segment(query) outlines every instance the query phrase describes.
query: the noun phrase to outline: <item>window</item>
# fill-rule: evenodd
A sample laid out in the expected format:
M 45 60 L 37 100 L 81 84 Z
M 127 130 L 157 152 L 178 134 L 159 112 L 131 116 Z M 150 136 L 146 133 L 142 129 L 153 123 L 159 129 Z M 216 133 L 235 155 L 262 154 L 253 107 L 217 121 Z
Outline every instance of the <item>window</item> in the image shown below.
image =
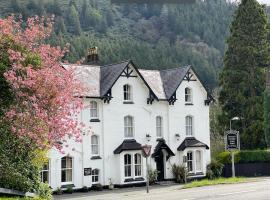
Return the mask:
M 131 174 L 132 168 L 131 155 L 129 154 L 125 154 L 124 157 L 124 171 L 125 177 L 130 177 L 133 175 Z
M 44 164 L 44 165 L 41 171 L 41 181 L 44 183 L 49 183 L 49 163 L 48 163 Z
M 156 119 L 156 131 L 157 137 L 162 137 L 163 135 L 163 118 L 161 116 L 157 116 Z
M 125 116 L 127 117 L 124 117 L 124 134 L 126 138 L 132 138 L 134 135 L 134 122 L 133 117 L 129 116 Z
M 124 97 L 124 101 L 131 101 L 132 99 L 131 86 L 127 84 L 123 86 Z
M 99 170 L 98 169 L 94 169 L 93 171 L 92 169 L 92 183 L 98 183 L 99 181 Z
M 141 154 L 138 154 L 138 153 L 134 155 L 134 159 L 135 171 L 135 177 L 142 176 L 142 167 L 141 158 Z
M 97 135 L 92 135 L 91 138 L 91 146 L 92 154 L 95 155 L 99 155 L 99 139 Z
M 197 150 L 196 153 L 196 171 L 197 171 L 201 172 L 202 170 L 202 156 L 201 151 Z
M 186 134 L 188 136 L 192 136 L 193 134 L 193 117 L 191 116 L 186 116 L 185 120 Z
M 91 101 L 90 104 L 90 118 L 98 118 L 98 105 L 96 101 Z
M 192 103 L 192 90 L 189 88 L 185 88 L 185 102 L 188 103 Z
M 192 172 L 193 170 L 193 153 L 192 152 L 188 152 L 187 155 L 187 166 L 188 172 Z
M 72 182 L 72 167 L 73 163 L 72 162 L 72 158 L 66 156 L 61 159 L 61 182 L 63 183 L 70 182 L 68 183 Z

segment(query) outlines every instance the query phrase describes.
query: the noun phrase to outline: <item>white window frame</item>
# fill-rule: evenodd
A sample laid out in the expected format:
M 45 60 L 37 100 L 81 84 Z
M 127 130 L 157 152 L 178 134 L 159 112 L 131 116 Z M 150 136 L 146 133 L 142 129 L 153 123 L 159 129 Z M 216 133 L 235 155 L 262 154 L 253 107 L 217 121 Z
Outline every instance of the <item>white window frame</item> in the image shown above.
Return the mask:
M 44 182 L 43 181 L 44 173 L 47 173 L 47 181 L 48 179 L 47 183 L 50 184 L 50 161 L 48 161 L 48 162 L 44 164 L 44 166 L 43 166 L 41 171 L 40 174 L 41 178 L 41 182 L 46 183 Z M 44 169 L 45 164 L 46 166 L 47 164 L 47 169 Z
M 163 117 L 161 116 L 157 116 L 156 119 L 156 134 L 157 138 L 162 138 L 163 136 Z
M 134 131 L 135 133 L 134 124 L 135 124 L 134 121 L 134 117 L 129 115 L 128 115 L 124 117 L 124 137 L 127 138 L 134 138 Z
M 194 171 L 194 152 L 192 151 L 188 151 L 187 154 L 187 167 L 188 173 L 193 173 Z M 191 170 L 189 170 L 189 164 L 190 162 L 192 166 L 191 165 Z M 192 158 L 191 160 L 189 155 L 193 156 L 192 157 Z
M 185 90 L 185 103 L 193 104 L 191 103 L 193 103 L 193 98 L 192 89 L 190 87 L 186 87 Z
M 91 138 L 91 151 L 92 155 L 99 155 L 100 154 L 99 149 L 99 145 L 100 147 L 99 142 L 99 136 L 97 135 L 92 135 Z M 93 143 L 94 141 L 93 137 L 94 138 L 98 139 L 97 140 L 97 143 Z M 97 149 L 97 153 L 95 152 L 94 151 L 95 146 Z
M 98 106 L 98 102 L 96 101 L 90 101 L 90 119 L 98 119 L 99 113 L 98 114 L 99 111 Z M 95 112 L 96 115 L 94 115 Z
M 126 85 L 123 85 L 123 97 L 124 101 L 128 101 L 126 102 L 131 101 L 132 101 L 133 97 L 132 99 L 132 86 L 128 84 L 124 84 Z
M 203 170 L 203 164 L 202 166 L 203 160 L 203 154 L 201 150 L 196 150 L 195 153 L 195 159 L 196 165 L 195 163 L 196 168 L 196 172 L 202 172 Z M 200 158 L 198 159 L 197 155 L 198 156 L 197 152 L 198 153 L 200 154 Z M 198 165 L 200 168 L 201 169 L 198 169 Z
M 100 179 L 99 180 L 100 170 L 96 168 L 97 169 L 93 169 L 92 172 L 92 177 L 91 175 L 92 179 L 92 184 L 98 184 Z M 95 179 L 95 178 L 97 178 L 97 182 Z M 98 173 L 95 173 L 96 172 Z M 93 180 L 94 179 L 94 182 Z
M 135 178 L 140 177 L 142 177 L 142 155 L 139 153 L 135 153 L 134 156 L 134 176 Z M 136 175 L 136 167 L 139 167 L 140 171 L 140 174 L 138 175 Z M 136 156 L 140 156 L 139 157 L 139 163 L 135 162 L 138 161 L 137 159 L 136 161 Z
M 185 126 L 186 136 L 194 136 L 194 117 L 190 115 L 187 115 L 185 118 Z
M 125 180 L 127 178 L 132 178 L 133 176 L 133 168 L 132 164 L 133 166 L 133 161 L 132 156 L 133 158 L 132 154 L 127 153 L 125 154 L 124 155 L 124 176 Z M 126 167 L 129 167 L 130 169 L 130 176 L 126 176 Z M 126 163 L 125 156 L 129 156 L 130 158 L 130 163 Z
M 69 156 L 65 156 L 61 158 L 61 181 L 62 185 L 73 183 L 73 176 L 74 178 L 73 174 L 74 160 L 74 158 Z M 68 170 L 71 170 L 71 181 L 67 181 L 63 182 L 62 179 L 62 172 L 65 171 L 66 171 L 66 174 Z M 67 160 L 66 162 L 66 166 L 64 169 L 62 165 L 62 159 L 64 158 L 68 159 L 67 158 L 71 159 L 71 168 L 69 167 L 67 167 Z

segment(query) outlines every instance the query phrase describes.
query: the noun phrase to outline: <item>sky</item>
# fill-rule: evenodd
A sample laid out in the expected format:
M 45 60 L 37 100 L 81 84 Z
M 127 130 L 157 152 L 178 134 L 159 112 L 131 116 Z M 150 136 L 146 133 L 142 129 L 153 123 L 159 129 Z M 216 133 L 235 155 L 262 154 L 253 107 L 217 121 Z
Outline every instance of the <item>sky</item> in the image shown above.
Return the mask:
M 263 3 L 269 5 L 270 5 L 270 0 L 258 0 L 258 2 Z

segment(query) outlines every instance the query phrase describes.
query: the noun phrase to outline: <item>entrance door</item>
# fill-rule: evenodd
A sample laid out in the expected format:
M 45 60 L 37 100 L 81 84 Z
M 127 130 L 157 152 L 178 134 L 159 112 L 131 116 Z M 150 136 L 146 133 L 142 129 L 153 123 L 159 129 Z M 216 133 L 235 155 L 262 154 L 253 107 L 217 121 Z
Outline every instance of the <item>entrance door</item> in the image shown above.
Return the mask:
M 155 160 L 156 162 L 156 168 L 158 172 L 157 180 L 160 181 L 164 180 L 164 163 L 163 154 L 161 151 L 158 156 L 157 156 Z

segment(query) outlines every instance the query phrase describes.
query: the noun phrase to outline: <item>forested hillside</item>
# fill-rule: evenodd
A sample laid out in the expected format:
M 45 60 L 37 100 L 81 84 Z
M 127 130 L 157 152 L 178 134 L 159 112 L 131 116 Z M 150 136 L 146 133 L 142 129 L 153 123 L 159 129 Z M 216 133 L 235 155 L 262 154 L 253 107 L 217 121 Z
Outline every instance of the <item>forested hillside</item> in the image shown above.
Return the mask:
M 150 5 L 140 4 L 123 4 L 121 5 L 111 4 L 110 0 L 0 0 L 0 15 L 3 17 L 11 13 L 21 13 L 24 18 L 35 15 L 46 16 L 55 15 L 55 29 L 49 41 L 51 44 L 64 46 L 68 42 L 70 45 L 71 51 L 66 57 L 69 61 L 74 62 L 85 56 L 87 48 L 98 45 L 101 62 L 103 64 L 120 61 L 127 59 L 132 59 L 141 68 L 154 68 L 156 69 L 167 68 L 190 64 L 194 66 L 207 86 L 213 88 L 217 83 L 217 75 L 222 65 L 222 58 L 225 47 L 225 41 L 228 35 L 230 22 L 236 6 L 223 0 L 212 0 L 198 1 L 193 4 L 154 4 Z

